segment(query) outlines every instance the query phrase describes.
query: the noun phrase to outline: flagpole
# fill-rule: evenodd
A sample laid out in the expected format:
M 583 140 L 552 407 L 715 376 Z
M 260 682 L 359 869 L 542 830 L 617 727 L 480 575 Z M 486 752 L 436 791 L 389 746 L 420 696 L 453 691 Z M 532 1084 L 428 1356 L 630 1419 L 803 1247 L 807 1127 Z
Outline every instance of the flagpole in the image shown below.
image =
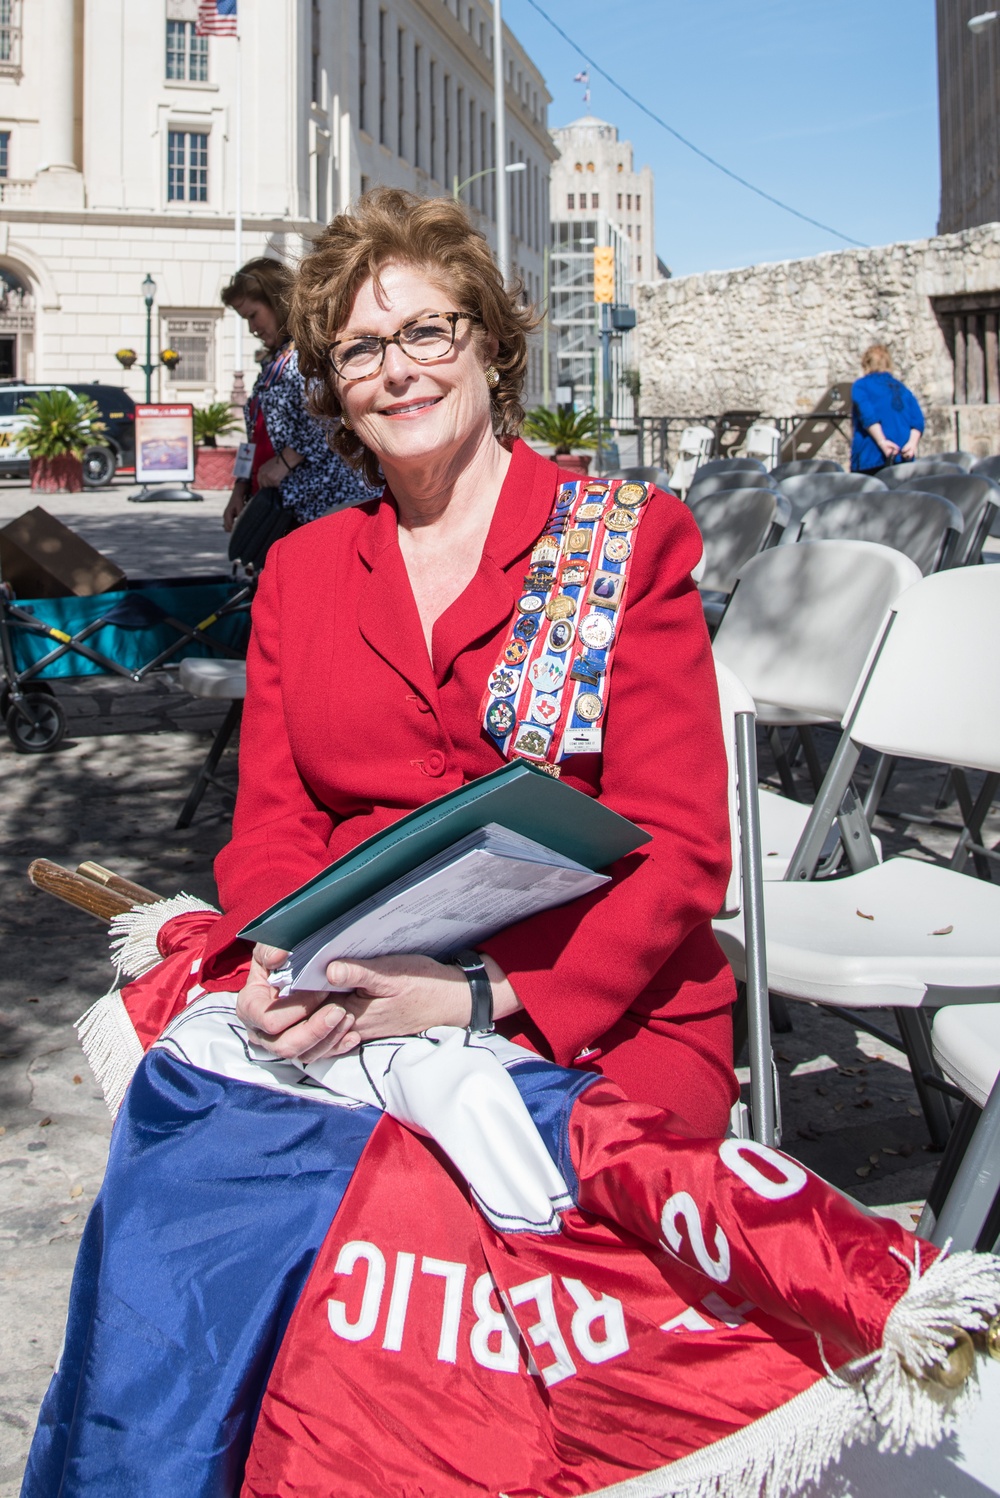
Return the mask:
M 238 29 L 235 38 L 236 52 L 235 107 L 234 111 L 235 125 L 234 155 L 235 161 L 234 215 L 234 270 L 238 271 L 243 263 L 242 147 L 242 83 L 241 38 Z M 245 399 L 245 388 L 243 378 L 243 319 L 234 311 L 234 368 L 231 404 L 242 406 Z
M 494 62 L 496 185 L 496 206 L 497 262 L 503 281 L 507 282 L 509 269 L 509 247 L 507 201 L 508 179 L 505 170 L 506 163 L 505 128 L 505 91 L 503 57 L 503 29 L 501 0 L 493 0 L 494 24 Z

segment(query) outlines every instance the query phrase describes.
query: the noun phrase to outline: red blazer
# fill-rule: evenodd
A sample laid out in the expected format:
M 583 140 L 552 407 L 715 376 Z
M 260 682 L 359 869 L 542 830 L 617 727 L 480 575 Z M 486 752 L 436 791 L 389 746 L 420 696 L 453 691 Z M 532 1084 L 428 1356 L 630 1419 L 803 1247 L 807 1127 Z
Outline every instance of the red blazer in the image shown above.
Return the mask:
M 518 440 L 475 578 L 435 624 L 431 664 L 397 540 L 396 508 L 388 497 L 314 521 L 272 548 L 254 606 L 233 838 L 214 866 L 224 912 L 209 947 L 217 977 L 247 948 L 230 946 L 243 924 L 373 833 L 412 809 L 500 766 L 500 754 L 480 728 L 480 702 L 513 614 L 530 552 L 550 513 L 561 471 Z M 481 945 L 507 973 L 527 1012 L 504 1022 L 505 1031 L 567 1066 L 588 1050 L 587 1063 L 607 1071 L 636 1098 L 669 1102 L 671 1057 L 653 1043 L 658 1033 L 677 1035 L 678 1023 L 724 1010 L 733 998 L 732 978 L 708 924 L 721 905 L 729 870 L 725 761 L 712 660 L 699 597 L 689 575 L 702 549 L 690 512 L 671 495 L 656 493 L 636 533 L 628 592 L 611 679 L 602 754 L 564 760 L 562 778 L 650 830 L 654 841 L 612 867 L 613 883 L 571 904 L 516 924 Z M 707 1048 L 718 1052 L 731 1097 L 732 1063 L 717 1029 Z

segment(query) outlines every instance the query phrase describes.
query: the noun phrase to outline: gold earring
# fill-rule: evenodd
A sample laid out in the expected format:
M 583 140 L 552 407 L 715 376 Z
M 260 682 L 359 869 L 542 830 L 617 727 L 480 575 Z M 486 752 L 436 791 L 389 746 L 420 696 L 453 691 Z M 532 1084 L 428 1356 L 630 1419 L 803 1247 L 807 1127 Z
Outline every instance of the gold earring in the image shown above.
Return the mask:
M 349 420 L 346 414 L 342 412 L 340 419 L 342 428 L 348 431 L 352 431 L 353 429 Z
M 500 381 L 500 375 L 495 365 L 491 363 L 486 368 L 485 373 L 487 384 L 491 389 L 495 389 L 498 385 Z

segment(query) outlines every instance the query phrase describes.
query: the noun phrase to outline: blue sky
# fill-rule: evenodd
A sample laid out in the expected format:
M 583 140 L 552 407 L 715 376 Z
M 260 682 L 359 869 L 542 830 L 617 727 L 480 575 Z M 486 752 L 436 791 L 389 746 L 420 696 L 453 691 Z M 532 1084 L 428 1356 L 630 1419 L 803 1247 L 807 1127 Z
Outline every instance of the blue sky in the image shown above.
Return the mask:
M 934 234 L 940 204 L 934 0 L 571 0 L 538 0 L 576 43 L 644 103 L 706 152 L 772 195 L 860 242 L 872 245 Z M 651 164 L 656 178 L 657 252 L 677 274 L 804 256 L 845 247 L 843 241 L 765 202 L 693 155 L 591 70 L 591 112 L 614 123 L 634 144 L 637 165 Z M 561 39 L 526 0 L 504 0 L 504 20 L 539 64 L 553 96 L 549 123 L 562 125 L 584 114 L 581 86 L 571 81 L 583 64 L 579 51 Z

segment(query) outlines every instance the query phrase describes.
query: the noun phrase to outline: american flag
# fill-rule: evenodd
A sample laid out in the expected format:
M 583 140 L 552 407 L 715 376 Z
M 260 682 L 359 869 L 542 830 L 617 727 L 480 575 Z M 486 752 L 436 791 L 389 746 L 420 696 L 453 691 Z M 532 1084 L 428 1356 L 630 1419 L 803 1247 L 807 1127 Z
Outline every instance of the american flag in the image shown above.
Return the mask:
M 200 0 L 195 30 L 197 35 L 203 36 L 212 35 L 237 35 L 237 0 Z

